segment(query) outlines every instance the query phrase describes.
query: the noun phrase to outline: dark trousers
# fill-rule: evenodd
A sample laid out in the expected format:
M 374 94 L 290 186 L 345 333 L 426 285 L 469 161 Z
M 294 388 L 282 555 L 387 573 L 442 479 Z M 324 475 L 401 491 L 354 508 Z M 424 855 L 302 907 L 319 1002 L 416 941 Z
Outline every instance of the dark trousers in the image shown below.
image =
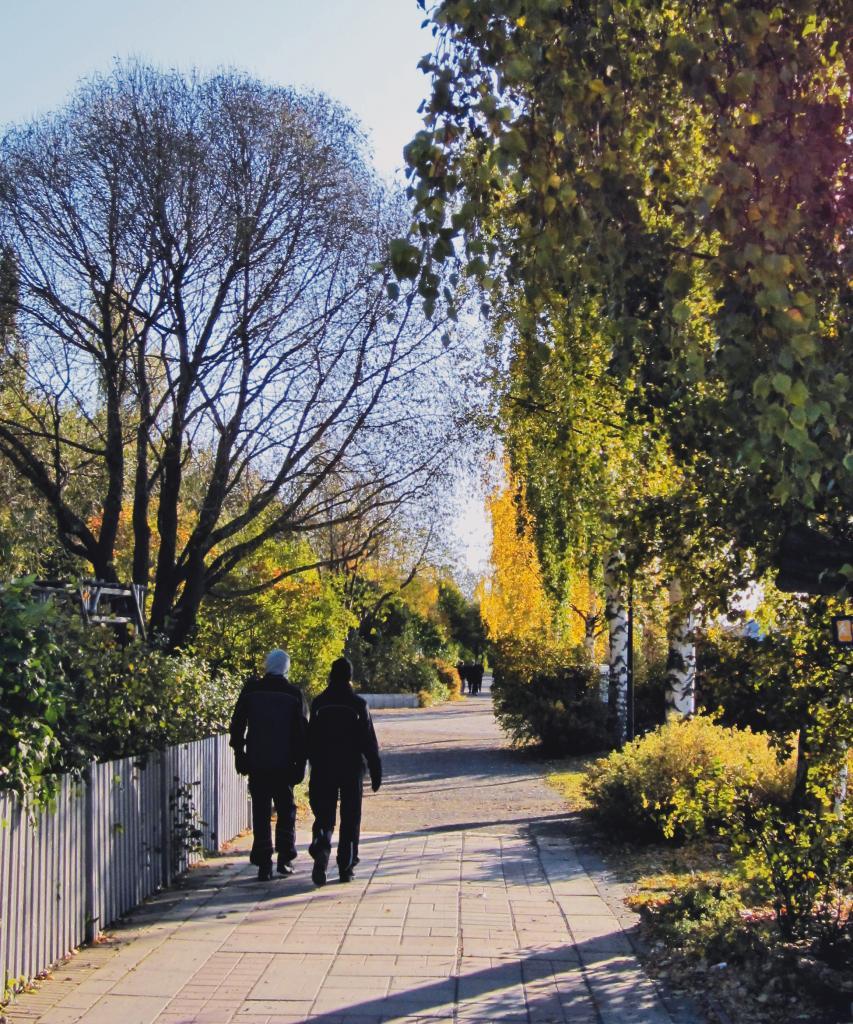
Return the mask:
M 340 822 L 337 852 L 337 865 L 340 870 L 350 870 L 357 861 L 361 819 L 363 778 L 362 772 L 341 773 L 319 770 L 312 766 L 309 787 L 309 800 L 314 819 L 312 834 L 311 856 L 326 870 L 330 856 L 332 836 L 335 826 L 338 799 L 340 802 Z
M 296 807 L 293 797 L 293 787 L 283 782 L 274 781 L 266 777 L 250 775 L 248 785 L 251 798 L 254 840 L 250 857 L 250 863 L 260 866 L 271 863 L 273 849 L 288 861 L 296 856 L 295 839 Z M 271 819 L 273 805 L 276 811 L 275 848 L 272 840 Z

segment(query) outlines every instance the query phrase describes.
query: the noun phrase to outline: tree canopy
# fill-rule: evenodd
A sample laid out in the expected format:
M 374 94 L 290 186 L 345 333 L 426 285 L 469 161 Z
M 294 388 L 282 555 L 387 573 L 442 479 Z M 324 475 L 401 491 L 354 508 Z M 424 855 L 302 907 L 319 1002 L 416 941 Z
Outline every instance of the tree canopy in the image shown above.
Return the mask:
M 512 301 L 518 342 L 545 364 L 554 357 L 547 338 L 554 320 L 586 311 L 585 338 L 605 340 L 608 370 L 620 381 L 627 422 L 659 424 L 673 456 L 689 476 L 689 493 L 714 497 L 692 504 L 697 524 L 754 550 L 766 568 L 787 524 L 805 520 L 849 536 L 853 488 L 851 373 L 851 84 L 845 4 L 833 0 L 811 0 L 785 5 L 738 0 L 708 10 L 673 0 L 646 3 L 565 3 L 554 0 L 444 0 L 428 10 L 438 44 L 422 65 L 433 80 L 423 128 L 406 150 L 417 214 L 414 234 L 395 248 L 397 275 L 416 278 L 428 300 L 466 275 L 484 287 L 498 313 Z M 658 503 L 657 510 L 679 523 L 685 503 Z M 563 429 L 581 426 L 569 415 Z
M 333 553 L 310 554 L 308 564 L 338 564 L 368 549 L 398 508 L 422 495 L 444 463 L 452 418 L 435 396 L 442 373 L 442 346 L 412 297 L 388 298 L 382 263 L 389 237 L 401 229 L 399 204 L 368 169 L 359 130 L 347 111 L 325 97 L 266 86 L 244 75 L 184 76 L 131 64 L 85 84 L 64 110 L 6 133 L 0 145 L 0 249 L 4 254 L 0 307 L 5 375 L 14 366 L 24 383 L 0 401 L 0 456 L 51 511 L 63 549 L 105 579 L 115 579 L 123 550 L 134 582 L 152 586 L 151 626 L 177 645 L 191 634 L 205 594 L 228 591 L 234 571 L 271 540 L 309 538 L 334 530 L 345 543 Z

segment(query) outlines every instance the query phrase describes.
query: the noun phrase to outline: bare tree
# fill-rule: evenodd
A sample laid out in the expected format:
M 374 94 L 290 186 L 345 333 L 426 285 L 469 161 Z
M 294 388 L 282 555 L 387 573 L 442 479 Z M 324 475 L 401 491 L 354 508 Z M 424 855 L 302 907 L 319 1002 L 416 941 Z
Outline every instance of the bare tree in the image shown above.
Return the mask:
M 190 635 L 201 600 L 271 536 L 312 535 L 345 524 L 388 522 L 395 508 L 420 494 L 442 465 L 448 432 L 440 414 L 442 345 L 411 299 L 390 299 L 383 264 L 386 239 L 399 230 L 399 212 L 364 162 L 361 136 L 346 111 L 322 96 L 298 94 L 231 73 L 203 79 L 132 65 L 91 81 L 61 113 L 9 132 L 0 145 L 0 245 L 14 253 L 18 277 L 16 310 L 22 350 L 27 382 L 15 415 L 0 415 L 0 453 L 52 508 L 62 544 L 104 578 L 114 578 L 119 529 L 131 520 L 134 582 L 153 586 L 149 625 L 178 645 Z M 355 529 L 342 532 L 353 548 L 326 557 L 343 562 L 371 542 Z

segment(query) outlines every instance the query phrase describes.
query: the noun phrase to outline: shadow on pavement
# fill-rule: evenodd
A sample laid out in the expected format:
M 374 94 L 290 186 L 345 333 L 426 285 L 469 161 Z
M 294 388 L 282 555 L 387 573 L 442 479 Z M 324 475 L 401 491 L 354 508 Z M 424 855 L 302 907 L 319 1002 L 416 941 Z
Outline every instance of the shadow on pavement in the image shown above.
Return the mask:
M 595 939 L 522 953 L 482 969 L 428 981 L 424 984 L 359 1001 L 357 995 L 342 995 L 338 1006 L 307 1015 L 312 1024 L 376 1024 L 417 1017 L 457 1019 L 467 1022 L 545 1024 L 549 1022 L 579 1024 L 671 1024 L 671 1017 L 660 1002 L 652 982 L 639 976 L 622 931 Z M 281 1013 L 286 1016 L 286 1001 L 282 1002 Z
M 539 826 L 540 823 L 559 823 L 568 824 L 574 816 L 570 814 L 565 813 L 543 816 L 538 816 L 532 820 L 528 817 L 506 818 L 444 824 L 426 827 L 419 829 L 396 832 L 392 835 L 363 835 L 360 841 L 361 846 L 379 842 L 385 843 L 390 839 L 414 838 L 434 834 L 451 833 L 459 831 L 470 831 L 504 825 L 534 825 Z

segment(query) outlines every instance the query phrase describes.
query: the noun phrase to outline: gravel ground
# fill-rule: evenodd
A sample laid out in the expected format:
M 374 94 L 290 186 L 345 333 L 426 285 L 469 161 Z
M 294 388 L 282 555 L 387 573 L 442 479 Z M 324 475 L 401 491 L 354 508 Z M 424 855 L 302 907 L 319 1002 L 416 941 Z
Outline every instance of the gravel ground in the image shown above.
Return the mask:
M 365 832 L 441 831 L 453 826 L 505 833 L 526 826 L 533 818 L 542 823 L 566 821 L 565 807 L 557 793 L 544 782 L 540 765 L 509 749 L 495 720 L 486 676 L 483 693 L 436 709 L 374 711 L 373 716 L 383 758 L 384 784 L 378 793 L 365 796 L 363 828 Z

